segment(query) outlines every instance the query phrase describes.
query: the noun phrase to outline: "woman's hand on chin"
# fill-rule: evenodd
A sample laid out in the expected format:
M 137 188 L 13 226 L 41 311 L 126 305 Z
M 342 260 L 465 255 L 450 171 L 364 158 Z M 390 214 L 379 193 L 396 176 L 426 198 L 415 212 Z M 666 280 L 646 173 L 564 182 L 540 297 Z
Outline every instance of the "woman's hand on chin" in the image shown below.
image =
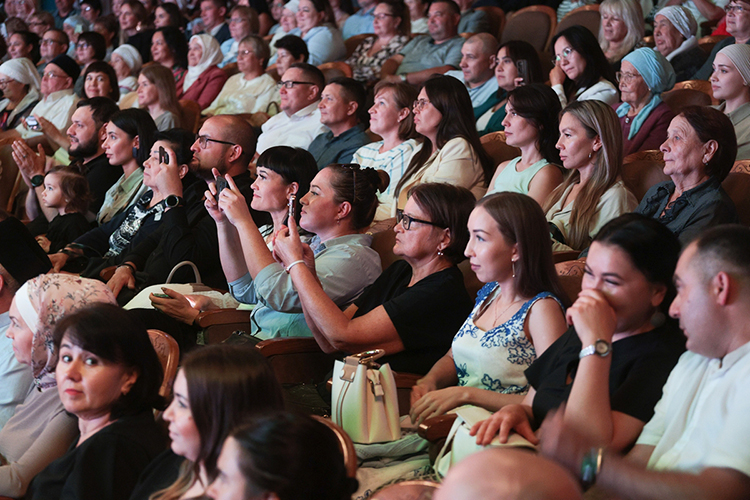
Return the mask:
M 598 290 L 588 289 L 580 292 L 578 298 L 566 313 L 567 322 L 574 326 L 583 346 L 594 344 L 598 338 L 611 342 L 616 326 L 617 320 L 616 313 L 607 300 L 605 294 Z
M 562 85 L 566 78 L 566 74 L 562 69 L 559 64 L 556 64 L 549 73 L 550 83 L 551 86 L 558 85 Z

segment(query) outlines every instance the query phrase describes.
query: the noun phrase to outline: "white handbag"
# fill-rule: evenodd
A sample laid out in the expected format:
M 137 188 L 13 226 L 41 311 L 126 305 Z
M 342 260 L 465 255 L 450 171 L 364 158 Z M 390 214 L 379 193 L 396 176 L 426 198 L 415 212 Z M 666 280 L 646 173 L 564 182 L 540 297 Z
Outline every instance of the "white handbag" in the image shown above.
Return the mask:
M 388 364 L 380 365 L 374 362 L 385 354 L 385 350 L 379 349 L 348 356 L 342 361 L 336 360 L 333 373 L 332 402 L 332 420 L 346 431 L 354 442 L 366 444 L 391 441 L 401 438 L 399 411 L 396 385 L 394 376 Z

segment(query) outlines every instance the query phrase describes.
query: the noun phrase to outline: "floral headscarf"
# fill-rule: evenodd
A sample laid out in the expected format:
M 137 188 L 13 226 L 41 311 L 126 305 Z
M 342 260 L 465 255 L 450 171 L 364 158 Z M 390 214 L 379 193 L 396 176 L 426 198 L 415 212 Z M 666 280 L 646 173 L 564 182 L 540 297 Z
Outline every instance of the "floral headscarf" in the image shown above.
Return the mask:
M 72 313 L 90 304 L 99 302 L 104 303 L 117 304 L 116 299 L 106 285 L 99 281 L 66 274 L 45 274 L 27 281 L 15 294 L 15 302 L 19 313 L 33 333 L 31 352 L 31 361 L 32 371 L 37 387 L 44 389 L 55 386 L 54 370 L 57 363 L 57 355 L 53 343 L 53 332 L 56 325 L 65 315 Z

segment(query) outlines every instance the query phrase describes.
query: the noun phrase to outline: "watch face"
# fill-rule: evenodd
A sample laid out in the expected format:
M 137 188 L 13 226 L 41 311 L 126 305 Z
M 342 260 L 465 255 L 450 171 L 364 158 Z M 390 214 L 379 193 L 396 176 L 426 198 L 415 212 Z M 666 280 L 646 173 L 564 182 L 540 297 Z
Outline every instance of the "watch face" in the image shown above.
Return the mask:
M 603 340 L 597 340 L 595 344 L 595 348 L 597 353 L 601 356 L 604 356 L 608 354 L 611 348 L 609 343 Z

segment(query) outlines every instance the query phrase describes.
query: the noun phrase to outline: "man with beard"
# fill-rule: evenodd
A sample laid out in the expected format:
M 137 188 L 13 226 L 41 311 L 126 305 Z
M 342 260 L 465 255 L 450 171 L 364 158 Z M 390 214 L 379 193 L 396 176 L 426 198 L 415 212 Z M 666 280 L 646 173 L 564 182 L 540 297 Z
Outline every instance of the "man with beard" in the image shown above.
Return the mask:
M 91 99 L 79 101 L 72 117 L 72 125 L 68 128 L 67 133 L 70 142 L 69 153 L 73 163 L 86 177 L 92 198 L 89 208 L 94 213 L 98 212 L 110 187 L 117 182 L 123 174 L 121 166 L 111 166 L 104 153 L 102 145 L 106 136 L 106 125 L 113 114 L 118 111 L 116 104 L 110 99 L 103 97 L 95 97 Z M 46 159 L 43 148 L 39 146 L 37 154 L 23 141 L 18 140 L 13 143 L 13 158 L 16 162 L 29 189 L 26 200 L 27 217 L 34 219 L 35 228 L 37 223 L 43 225 L 57 215 L 57 210 L 48 208 L 38 203 L 44 188 L 43 184 Z M 43 213 L 45 217 L 39 217 Z
M 196 182 L 184 190 L 178 175 L 174 152 L 168 150 L 169 162 L 164 167 L 170 179 L 165 189 L 169 194 L 166 199 L 167 206 L 160 229 L 151 235 L 124 257 L 124 264 L 118 267 L 108 284 L 121 304 L 125 304 L 133 295 L 131 290 L 148 285 L 164 283 L 173 267 L 183 261 L 191 261 L 197 266 L 204 284 L 214 287 L 226 289 L 227 285 L 220 263 L 217 231 L 215 222 L 208 214 L 204 205 L 204 195 L 208 183 L 214 180 L 214 169 L 221 175 L 231 176 L 249 206 L 253 196 L 251 186 L 253 178 L 247 168 L 256 151 L 256 137 L 251 126 L 242 118 L 232 115 L 220 115 L 208 119 L 201 128 L 197 138 L 191 149 L 194 153 L 191 171 L 205 182 Z M 194 281 L 193 272 L 189 268 L 178 271 L 173 277 L 173 282 L 184 283 Z M 270 223 L 270 215 L 249 209 L 258 226 Z

